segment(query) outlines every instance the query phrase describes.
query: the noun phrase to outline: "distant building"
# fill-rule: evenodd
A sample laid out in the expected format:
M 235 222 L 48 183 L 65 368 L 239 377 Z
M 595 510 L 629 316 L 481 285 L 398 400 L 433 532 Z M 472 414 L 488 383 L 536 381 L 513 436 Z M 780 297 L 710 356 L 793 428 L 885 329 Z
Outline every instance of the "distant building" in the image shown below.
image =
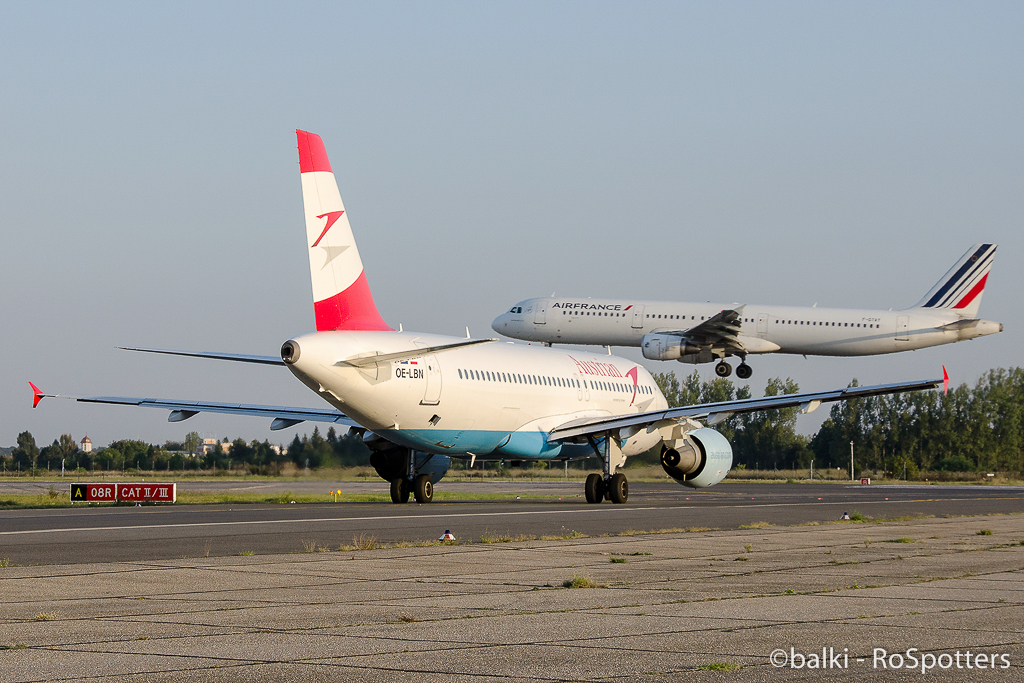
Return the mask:
M 197 450 L 199 454 L 206 455 L 212 452 L 217 452 L 221 450 L 216 439 L 208 438 L 204 438 L 200 444 Z
M 80 446 L 81 450 L 85 453 L 92 453 L 92 442 L 90 438 L 86 435 L 80 442 Z

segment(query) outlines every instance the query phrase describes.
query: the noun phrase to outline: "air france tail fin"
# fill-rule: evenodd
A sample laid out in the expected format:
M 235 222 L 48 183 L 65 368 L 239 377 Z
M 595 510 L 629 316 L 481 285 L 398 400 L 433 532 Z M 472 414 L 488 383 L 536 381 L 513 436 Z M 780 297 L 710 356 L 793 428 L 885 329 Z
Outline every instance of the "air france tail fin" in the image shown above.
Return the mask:
M 297 130 L 297 137 L 310 269 L 317 331 L 340 330 L 371 330 L 388 331 L 392 329 L 382 319 L 375 305 L 338 188 L 323 142 L 318 135 Z
M 992 266 L 997 245 L 993 244 L 977 244 L 970 248 L 961 258 L 914 308 L 950 309 L 964 318 L 973 318 L 977 316 L 989 272 Z

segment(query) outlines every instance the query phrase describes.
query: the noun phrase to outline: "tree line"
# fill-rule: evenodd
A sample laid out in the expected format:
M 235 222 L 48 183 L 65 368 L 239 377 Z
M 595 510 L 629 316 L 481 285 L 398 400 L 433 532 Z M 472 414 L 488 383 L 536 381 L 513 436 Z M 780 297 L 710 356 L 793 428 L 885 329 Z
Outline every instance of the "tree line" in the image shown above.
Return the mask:
M 947 391 L 922 391 L 849 400 L 832 403 L 829 416 L 814 435 L 807 437 L 796 433 L 797 408 L 757 412 L 736 416 L 715 427 L 732 441 L 736 465 L 762 469 L 800 469 L 809 467 L 812 458 L 816 467 L 848 467 L 852 441 L 856 467 L 914 477 L 922 471 L 977 471 L 1024 472 L 1024 368 L 997 368 L 986 372 L 972 388 L 964 383 Z M 681 380 L 673 373 L 654 374 L 671 407 L 751 397 L 748 386 L 737 387 L 726 379 L 702 381 L 696 371 Z M 764 395 L 798 393 L 800 387 L 791 379 L 769 378 Z M 857 379 L 848 386 L 858 386 Z
M 332 426 L 324 437 L 316 427 L 311 435 L 295 436 L 287 449 L 272 445 L 266 440 L 223 439 L 205 453 L 200 448 L 202 440 L 196 432 L 189 433 L 182 442 L 167 441 L 161 446 L 137 440 L 118 440 L 103 448 L 88 452 L 81 450 L 71 434 L 63 434 L 50 445 L 39 448 L 32 434 L 26 430 L 18 435 L 17 444 L 9 456 L 0 456 L 5 472 L 37 473 L 42 470 L 61 471 L 62 463 L 66 471 L 100 472 L 121 471 L 192 471 L 241 470 L 254 474 L 279 474 L 290 464 L 300 468 L 336 467 L 369 465 L 369 451 L 358 436 L 346 434 L 339 436 Z
M 796 433 L 798 408 L 739 414 L 714 427 L 732 442 L 736 466 L 760 469 L 804 469 L 813 461 L 816 467 L 848 467 L 852 441 L 857 467 L 915 477 L 922 471 L 1024 471 L 1024 368 L 990 369 L 972 388 L 964 383 L 948 392 L 926 391 L 856 399 L 834 403 L 819 430 L 810 437 Z M 287 449 L 272 446 L 268 441 L 222 440 L 208 453 L 196 454 L 202 439 L 193 431 L 181 442 L 166 442 L 162 447 L 136 440 L 120 440 L 88 454 L 80 450 L 72 435 L 63 434 L 51 444 L 40 449 L 29 431 L 21 432 L 10 456 L 0 456 L 6 471 L 60 470 L 62 459 L 67 470 L 102 471 L 139 470 L 242 470 L 258 474 L 278 474 L 289 465 L 301 468 L 368 466 L 370 452 L 357 434 L 338 435 L 332 426 L 324 436 L 315 427 L 311 435 L 295 435 Z M 752 397 L 749 385 L 737 386 L 727 379 L 702 380 L 697 371 L 680 379 L 673 371 L 653 375 L 671 407 Z M 766 383 L 765 396 L 798 393 L 799 385 L 791 379 L 771 378 Z M 656 452 L 631 460 L 657 463 Z

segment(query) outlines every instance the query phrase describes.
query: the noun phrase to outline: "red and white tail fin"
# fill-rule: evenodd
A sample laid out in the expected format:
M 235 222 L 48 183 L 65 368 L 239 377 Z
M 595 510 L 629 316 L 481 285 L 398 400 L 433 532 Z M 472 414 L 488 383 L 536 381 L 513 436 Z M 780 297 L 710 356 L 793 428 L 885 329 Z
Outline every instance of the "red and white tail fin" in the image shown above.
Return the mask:
M 317 331 L 341 330 L 388 331 L 392 329 L 382 319 L 375 305 L 338 188 L 323 142 L 318 135 L 297 130 L 297 137 L 306 228 L 306 233 Z
M 993 244 L 977 244 L 970 248 L 961 258 L 925 296 L 915 307 L 918 308 L 951 309 L 963 318 L 973 318 L 977 317 L 983 292 L 993 263 L 997 245 Z

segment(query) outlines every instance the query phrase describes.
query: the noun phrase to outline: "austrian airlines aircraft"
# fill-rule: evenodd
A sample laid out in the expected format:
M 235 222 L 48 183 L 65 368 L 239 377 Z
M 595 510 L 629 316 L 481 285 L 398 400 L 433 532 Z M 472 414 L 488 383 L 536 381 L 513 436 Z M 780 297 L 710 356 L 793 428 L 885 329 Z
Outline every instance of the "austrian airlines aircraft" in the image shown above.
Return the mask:
M 746 361 L 747 354 L 779 353 L 830 356 L 856 356 L 886 354 L 957 342 L 1001 332 L 1003 325 L 976 317 L 997 246 L 993 244 L 975 244 L 915 306 L 899 311 L 704 303 L 557 298 L 538 298 L 521 301 L 493 321 L 492 328 L 498 333 L 521 340 L 578 345 L 641 346 L 644 358 L 697 364 L 718 361 L 715 370 L 718 377 L 728 377 L 733 369 L 724 358 L 737 355 L 742 361 L 735 371 L 740 379 L 748 379 L 753 373 Z
M 590 474 L 585 487 L 587 502 L 598 503 L 605 498 L 620 504 L 628 499 L 628 481 L 618 470 L 630 456 L 660 447 L 665 471 L 685 487 L 706 487 L 722 481 L 732 465 L 732 447 L 721 434 L 705 426 L 740 412 L 799 406 L 808 413 L 823 402 L 936 387 L 942 379 L 724 402 L 670 409 L 648 371 L 624 358 L 502 343 L 492 339 L 466 339 L 392 330 L 384 321 L 375 305 L 338 188 L 322 140 L 312 133 L 297 131 L 306 232 L 317 331 L 285 341 L 278 356 L 144 349 L 133 350 L 283 366 L 332 407 L 315 409 L 125 397 L 72 397 L 83 402 L 163 408 L 170 410 L 169 421 L 184 421 L 203 411 L 269 417 L 275 430 L 307 421 L 343 424 L 358 432 L 372 451 L 371 461 L 379 475 L 390 482 L 393 502 L 407 502 L 411 493 L 420 504 L 432 500 L 433 486 L 448 470 L 452 456 L 469 460 L 557 461 L 597 456 L 603 464 L 603 475 Z M 32 384 L 35 406 L 47 395 Z

